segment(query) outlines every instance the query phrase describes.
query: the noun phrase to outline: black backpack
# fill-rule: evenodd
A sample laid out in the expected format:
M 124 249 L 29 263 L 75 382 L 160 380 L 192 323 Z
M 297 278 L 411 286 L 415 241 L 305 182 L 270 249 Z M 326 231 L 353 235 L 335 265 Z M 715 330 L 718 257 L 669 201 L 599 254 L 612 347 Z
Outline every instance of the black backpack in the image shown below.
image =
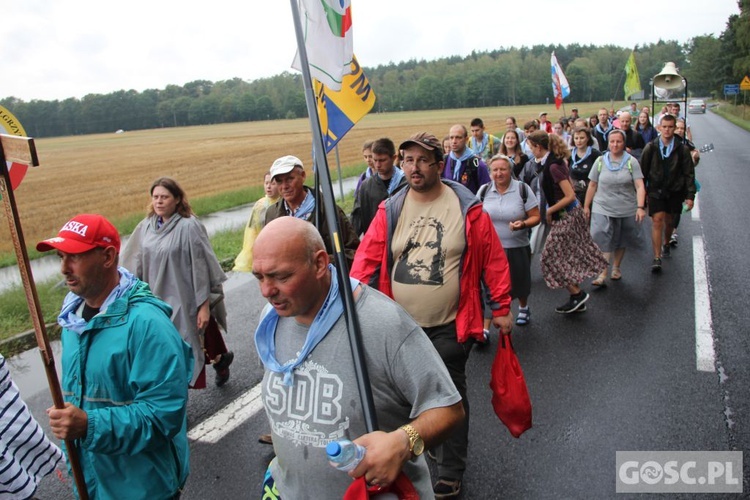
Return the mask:
M 467 161 L 464 173 L 467 177 L 467 183 L 471 182 L 475 185 L 479 185 L 479 178 L 478 173 L 480 158 L 476 155 L 474 155 Z M 458 163 L 450 157 L 451 165 L 451 170 L 455 169 L 455 168 Z M 458 182 L 460 183 L 460 178 Z

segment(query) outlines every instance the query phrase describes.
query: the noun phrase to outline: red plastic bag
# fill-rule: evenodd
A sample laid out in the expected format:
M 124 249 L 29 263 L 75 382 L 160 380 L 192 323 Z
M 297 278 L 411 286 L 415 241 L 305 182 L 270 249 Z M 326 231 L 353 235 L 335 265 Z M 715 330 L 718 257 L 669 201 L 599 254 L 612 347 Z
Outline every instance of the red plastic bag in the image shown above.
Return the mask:
M 356 478 L 344 494 L 343 500 L 366 500 L 377 496 L 384 493 L 391 493 L 397 496 L 399 500 L 419 500 L 420 496 L 407 476 L 402 471 L 394 482 L 385 488 L 373 487 L 369 487 L 366 483 L 364 476 Z
M 495 412 L 513 436 L 517 438 L 532 426 L 532 408 L 526 383 L 509 335 L 501 334 L 496 355 L 492 365 L 490 386 L 492 391 L 492 404 Z

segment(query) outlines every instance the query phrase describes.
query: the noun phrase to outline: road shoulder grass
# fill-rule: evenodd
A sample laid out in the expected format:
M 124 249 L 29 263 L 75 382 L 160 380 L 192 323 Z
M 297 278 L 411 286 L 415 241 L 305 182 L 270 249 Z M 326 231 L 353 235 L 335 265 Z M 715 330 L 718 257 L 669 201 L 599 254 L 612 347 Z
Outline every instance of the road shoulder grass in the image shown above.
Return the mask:
M 743 106 L 737 106 L 727 103 L 722 103 L 718 106 L 711 108 L 711 111 L 724 118 L 734 124 L 750 132 L 750 106 L 745 106 L 743 111 Z

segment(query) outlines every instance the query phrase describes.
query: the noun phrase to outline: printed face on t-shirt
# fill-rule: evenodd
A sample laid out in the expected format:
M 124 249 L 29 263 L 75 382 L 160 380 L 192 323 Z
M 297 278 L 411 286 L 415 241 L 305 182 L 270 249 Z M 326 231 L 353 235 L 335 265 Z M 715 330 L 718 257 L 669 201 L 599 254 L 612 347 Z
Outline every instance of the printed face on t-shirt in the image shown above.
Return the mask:
M 445 258 L 445 252 L 443 245 L 444 228 L 441 222 L 433 218 L 427 218 L 421 217 L 411 222 L 411 232 L 402 253 L 396 263 L 394 271 L 394 280 L 400 283 L 426 285 L 442 285 Z

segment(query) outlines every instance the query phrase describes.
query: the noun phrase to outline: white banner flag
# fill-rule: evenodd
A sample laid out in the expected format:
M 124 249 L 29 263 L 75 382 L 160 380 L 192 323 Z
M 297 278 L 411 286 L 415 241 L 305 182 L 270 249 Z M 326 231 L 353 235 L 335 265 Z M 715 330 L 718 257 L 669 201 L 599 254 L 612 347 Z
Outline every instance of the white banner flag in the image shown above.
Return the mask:
M 303 34 L 312 78 L 316 79 L 332 90 L 340 90 L 343 77 L 351 73 L 351 64 L 353 56 L 353 42 L 351 8 L 351 0 L 300 0 L 299 5 Z M 292 67 L 301 71 L 301 66 L 298 53 L 293 62 Z

